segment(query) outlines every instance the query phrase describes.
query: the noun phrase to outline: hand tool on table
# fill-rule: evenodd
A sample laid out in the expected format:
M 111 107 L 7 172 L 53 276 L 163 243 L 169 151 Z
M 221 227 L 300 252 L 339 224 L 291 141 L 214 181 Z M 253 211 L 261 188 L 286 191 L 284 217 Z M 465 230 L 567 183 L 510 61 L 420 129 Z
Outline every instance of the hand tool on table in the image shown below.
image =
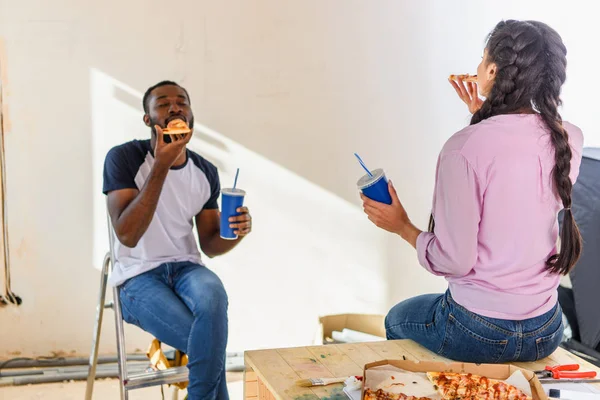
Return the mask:
M 579 371 L 580 365 L 578 364 L 571 364 L 567 365 L 546 366 L 544 370 L 539 371 L 535 371 L 535 375 L 540 379 L 546 379 L 550 378 L 555 380 L 568 379 L 580 379 L 585 380 L 585 378 L 595 378 L 597 374 L 595 371 L 589 371 L 581 372 Z

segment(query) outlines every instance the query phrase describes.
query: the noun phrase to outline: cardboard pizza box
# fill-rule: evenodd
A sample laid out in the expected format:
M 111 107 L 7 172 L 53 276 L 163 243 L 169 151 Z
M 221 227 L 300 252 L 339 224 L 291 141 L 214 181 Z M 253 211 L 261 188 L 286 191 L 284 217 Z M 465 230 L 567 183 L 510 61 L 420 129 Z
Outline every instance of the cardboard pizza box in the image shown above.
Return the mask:
M 315 339 L 315 344 L 318 345 L 326 344 L 326 338 L 332 338 L 332 331 L 341 331 L 345 328 L 384 338 L 386 337 L 384 322 L 385 318 L 383 315 L 371 314 L 339 314 L 335 315 L 329 315 L 320 317 Z
M 462 363 L 458 362 L 450 363 L 427 361 L 423 361 L 417 362 L 405 360 L 383 360 L 377 362 L 366 364 L 363 372 L 364 382 L 361 394 L 361 399 L 364 398 L 364 392 L 365 388 L 368 384 L 366 381 L 366 371 L 371 368 L 386 365 L 394 366 L 407 371 L 416 372 L 443 372 L 466 373 L 483 376 L 494 379 L 505 380 L 509 378 L 514 372 L 521 371 L 530 384 L 533 400 L 549 400 L 542 386 L 534 372 L 511 365 L 505 364 L 482 364 Z

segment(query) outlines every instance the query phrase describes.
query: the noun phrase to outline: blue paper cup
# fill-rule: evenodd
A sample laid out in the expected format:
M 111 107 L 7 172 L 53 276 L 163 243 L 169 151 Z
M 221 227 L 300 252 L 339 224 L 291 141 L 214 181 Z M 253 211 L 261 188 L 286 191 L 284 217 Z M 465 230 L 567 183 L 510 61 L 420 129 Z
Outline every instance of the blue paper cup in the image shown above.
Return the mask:
M 358 189 L 367 197 L 378 202 L 390 205 L 393 202 L 389 193 L 388 181 L 383 170 L 381 169 L 376 169 L 371 171 L 372 177 L 366 174 L 359 179 L 357 183 Z
M 244 199 L 246 192 L 240 189 L 225 188 L 221 190 L 221 203 L 220 233 L 221 238 L 228 240 L 234 240 L 239 237 L 234 233 L 234 229 L 229 226 L 230 225 L 229 218 L 240 215 L 237 211 L 238 208 L 243 206 Z

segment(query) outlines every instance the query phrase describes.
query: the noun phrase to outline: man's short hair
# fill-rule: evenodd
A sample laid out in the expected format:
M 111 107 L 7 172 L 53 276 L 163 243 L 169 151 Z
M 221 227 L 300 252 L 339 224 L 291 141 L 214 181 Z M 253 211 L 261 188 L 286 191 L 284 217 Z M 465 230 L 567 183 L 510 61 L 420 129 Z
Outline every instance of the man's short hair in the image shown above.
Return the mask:
M 186 89 L 175 82 L 167 80 L 164 80 L 148 88 L 143 97 L 142 104 L 143 102 L 143 107 L 145 114 L 148 114 L 148 99 L 152 91 L 157 88 L 164 86 L 176 86 L 182 89 L 185 93 L 188 98 L 188 100 L 191 104 L 191 100 L 189 94 Z

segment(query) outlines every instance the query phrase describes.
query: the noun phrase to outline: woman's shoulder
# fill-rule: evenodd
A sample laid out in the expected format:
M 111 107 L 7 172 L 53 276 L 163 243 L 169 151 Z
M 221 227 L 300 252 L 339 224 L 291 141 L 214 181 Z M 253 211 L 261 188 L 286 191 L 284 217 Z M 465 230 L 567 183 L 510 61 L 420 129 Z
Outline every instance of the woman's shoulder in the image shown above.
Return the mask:
M 474 154 L 478 156 L 487 153 L 495 155 L 504 151 L 514 151 L 517 147 L 525 148 L 539 146 L 540 132 L 548 131 L 543 122 L 537 114 L 506 114 L 492 117 L 473 125 L 468 126 L 455 133 L 445 144 L 443 152 L 452 152 L 459 151 L 465 155 Z M 563 125 L 569 136 L 570 144 L 575 151 L 579 152 L 583 145 L 583 133 L 579 127 L 564 120 Z
M 499 132 L 499 125 L 492 117 L 475 124 L 467 126 L 455 133 L 448 139 L 443 148 L 442 153 L 450 153 L 455 152 L 468 153 L 475 149 L 488 146 L 494 139 L 495 133 Z

